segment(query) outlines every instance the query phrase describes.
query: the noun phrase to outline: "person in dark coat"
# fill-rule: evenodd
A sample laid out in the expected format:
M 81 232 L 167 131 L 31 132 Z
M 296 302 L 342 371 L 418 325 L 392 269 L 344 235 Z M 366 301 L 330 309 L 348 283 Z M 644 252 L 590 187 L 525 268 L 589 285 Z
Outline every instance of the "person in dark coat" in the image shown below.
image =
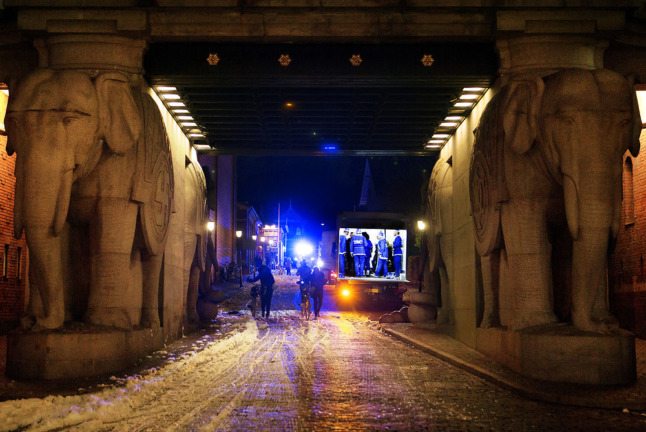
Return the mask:
M 371 267 L 371 258 L 373 251 L 373 245 L 370 239 L 370 237 L 368 233 L 364 231 L 362 234 L 366 239 L 367 243 L 366 252 L 365 265 L 364 270 L 365 268 L 365 276 L 369 276 L 371 272 L 372 268 Z
M 338 273 L 338 277 L 341 278 L 345 277 L 346 256 L 348 240 L 346 236 L 349 234 L 349 229 L 345 228 L 342 235 L 340 236 L 339 243 L 339 258 L 338 262 L 339 264 Z
M 314 319 L 317 319 L 319 317 L 320 311 L 322 305 L 324 290 L 324 286 L 326 282 L 325 275 L 318 267 L 314 267 L 310 279 L 312 288 L 310 290 L 311 295 L 313 299 L 314 311 Z
M 350 249 L 352 255 L 354 259 L 355 265 L 355 277 L 363 277 L 364 273 L 366 253 L 367 246 L 368 246 L 366 238 L 361 234 L 361 229 L 356 229 L 356 235 L 352 237 Z
M 303 260 L 301 264 L 301 268 L 300 266 L 295 274 L 300 277 L 299 281 L 305 281 L 305 285 L 309 286 L 310 279 L 311 273 L 311 268 L 307 265 L 307 261 Z
M 258 275 L 254 278 L 248 277 L 247 282 L 255 282 L 259 280 L 261 281 L 261 289 L 260 293 L 261 303 L 261 316 L 269 318 L 271 301 L 273 294 L 273 286 L 275 281 L 270 269 L 266 265 L 261 265 L 258 270 Z

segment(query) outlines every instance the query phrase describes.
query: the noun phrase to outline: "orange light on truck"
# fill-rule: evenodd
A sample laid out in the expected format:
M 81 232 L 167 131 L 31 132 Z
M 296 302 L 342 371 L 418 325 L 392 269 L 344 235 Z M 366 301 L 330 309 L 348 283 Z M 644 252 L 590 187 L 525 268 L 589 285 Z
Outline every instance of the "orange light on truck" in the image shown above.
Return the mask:
M 343 289 L 341 292 L 342 296 L 345 297 L 349 297 L 350 293 L 351 292 L 347 289 Z

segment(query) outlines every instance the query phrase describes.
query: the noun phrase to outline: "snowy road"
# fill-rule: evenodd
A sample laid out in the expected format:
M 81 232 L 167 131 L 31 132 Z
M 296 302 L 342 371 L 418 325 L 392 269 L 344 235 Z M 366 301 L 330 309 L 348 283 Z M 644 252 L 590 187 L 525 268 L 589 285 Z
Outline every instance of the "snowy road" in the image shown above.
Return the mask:
M 618 412 L 549 405 L 522 399 L 387 336 L 377 330 L 374 323 L 359 314 L 327 312 L 320 321 L 303 322 L 293 310 L 284 310 L 267 321 L 255 321 L 248 316 L 233 317 L 232 329 L 225 338 L 205 335 L 183 356 L 169 357 L 164 365 L 96 392 L 73 396 L 0 402 L 0 430 L 161 431 L 241 431 L 264 430 L 274 431 L 447 430 L 465 431 L 478 430 L 512 431 L 535 430 L 596 430 L 611 431 L 646 430 L 646 417 Z

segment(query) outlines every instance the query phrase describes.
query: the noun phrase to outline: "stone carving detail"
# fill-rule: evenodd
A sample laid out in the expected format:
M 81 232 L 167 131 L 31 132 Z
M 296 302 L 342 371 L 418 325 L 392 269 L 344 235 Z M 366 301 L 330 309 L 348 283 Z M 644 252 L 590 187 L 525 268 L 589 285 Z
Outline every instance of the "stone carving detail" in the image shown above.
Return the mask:
M 130 80 L 128 75 L 117 72 L 103 72 L 94 77 L 84 71 L 37 69 L 23 79 L 12 93 L 7 111 L 8 153 L 17 152 L 16 168 L 15 235 L 19 238 L 24 228 L 30 251 L 30 305 L 22 323 L 25 328 L 34 330 L 60 328 L 65 321 L 83 319 L 88 323 L 129 329 L 136 326 L 155 328 L 159 326 L 158 299 L 162 255 L 167 235 L 173 196 L 173 176 L 168 139 L 161 116 L 154 101 Z
M 607 333 L 616 327 L 616 320 L 609 314 L 606 299 L 606 261 L 610 236 L 617 236 L 621 208 L 621 180 L 622 156 L 628 148 L 633 155 L 637 155 L 640 120 L 633 101 L 633 89 L 621 75 L 602 69 L 593 71 L 567 69 L 544 78 L 514 79 L 496 94 L 485 110 L 476 133 L 470 172 L 470 189 L 477 250 L 481 257 L 485 307 L 482 328 L 500 325 L 498 290 L 504 283 L 511 297 L 509 328 L 516 330 L 558 321 L 553 309 L 563 310 L 562 305 L 553 305 L 552 288 L 558 299 L 563 297 L 561 290 L 571 292 L 572 306 L 562 318 L 571 320 L 577 329 Z M 570 263 L 567 269 L 560 268 L 564 263 Z

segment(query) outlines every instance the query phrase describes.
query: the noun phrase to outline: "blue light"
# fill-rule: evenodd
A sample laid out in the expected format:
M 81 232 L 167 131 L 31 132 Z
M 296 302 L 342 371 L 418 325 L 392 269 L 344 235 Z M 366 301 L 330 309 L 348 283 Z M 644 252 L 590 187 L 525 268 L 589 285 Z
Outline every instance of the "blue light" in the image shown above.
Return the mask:
M 327 144 L 323 144 L 322 149 L 323 151 L 330 152 L 336 152 L 338 149 L 336 144 L 330 143 L 325 143 Z

